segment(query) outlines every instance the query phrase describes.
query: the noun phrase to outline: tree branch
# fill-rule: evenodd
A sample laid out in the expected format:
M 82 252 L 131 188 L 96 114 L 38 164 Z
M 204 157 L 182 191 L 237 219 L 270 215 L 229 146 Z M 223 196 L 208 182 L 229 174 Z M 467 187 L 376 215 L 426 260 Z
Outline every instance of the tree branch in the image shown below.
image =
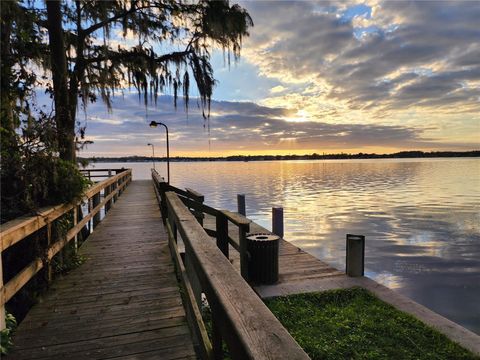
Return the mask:
M 120 53 L 116 52 L 106 56 L 100 56 L 92 58 L 85 59 L 84 62 L 88 64 L 110 60 L 112 61 L 117 60 L 127 60 L 131 58 L 135 58 L 142 57 L 145 59 L 149 60 L 151 59 L 147 54 L 135 52 L 124 52 Z M 160 63 L 170 61 L 181 58 L 187 56 L 193 52 L 193 50 L 189 49 L 184 51 L 174 52 L 157 57 L 155 60 L 156 63 Z
M 111 23 L 126 17 L 131 14 L 135 13 L 137 11 L 156 7 L 156 5 L 147 5 L 140 7 L 136 7 L 136 2 L 134 2 L 129 10 L 124 11 L 124 12 L 119 14 L 100 22 L 93 25 L 79 32 L 79 36 L 84 37 L 85 37 L 107 25 Z

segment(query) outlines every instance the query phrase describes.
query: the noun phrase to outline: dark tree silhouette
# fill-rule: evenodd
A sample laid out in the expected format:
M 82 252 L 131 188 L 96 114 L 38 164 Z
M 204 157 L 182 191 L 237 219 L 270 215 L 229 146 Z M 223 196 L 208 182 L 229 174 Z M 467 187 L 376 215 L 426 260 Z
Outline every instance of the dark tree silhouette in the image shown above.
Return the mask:
M 229 62 L 232 55 L 236 60 L 240 53 L 243 36 L 247 36 L 249 27 L 253 25 L 251 18 L 245 10 L 237 5 L 230 6 L 229 1 L 200 1 L 193 3 L 181 3 L 169 0 L 143 1 L 138 0 L 122 1 L 91 1 L 60 2 L 51 0 L 46 2 L 46 13 L 38 10 L 39 17 L 38 24 L 45 27 L 48 32 L 56 123 L 59 136 L 59 148 L 61 159 L 75 161 L 75 118 L 79 103 L 85 108 L 90 101 L 96 101 L 98 94 L 110 109 L 110 97 L 117 91 L 127 87 L 135 87 L 145 103 L 156 100 L 157 94 L 167 88 L 173 89 L 175 105 L 179 89 L 181 90 L 187 107 L 190 82 L 189 70 L 196 83 L 204 116 L 208 114 L 211 96 L 215 82 L 210 61 L 210 50 L 218 45 L 226 52 Z M 177 51 L 159 52 L 160 44 L 172 49 L 182 47 Z M 125 40 L 123 45 L 118 39 Z

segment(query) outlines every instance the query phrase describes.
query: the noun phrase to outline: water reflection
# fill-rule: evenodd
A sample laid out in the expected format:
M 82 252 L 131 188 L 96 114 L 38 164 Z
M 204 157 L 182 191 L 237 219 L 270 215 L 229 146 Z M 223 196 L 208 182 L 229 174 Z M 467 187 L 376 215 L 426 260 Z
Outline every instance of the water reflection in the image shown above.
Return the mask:
M 367 275 L 480 334 L 480 256 L 480 159 L 410 159 L 397 160 L 234 162 L 172 163 L 171 182 L 180 187 L 191 187 L 205 194 L 207 203 L 219 208 L 236 210 L 236 193 L 246 193 L 248 216 L 267 228 L 271 228 L 271 206 L 284 206 L 285 238 L 301 248 L 339 268 L 344 269 L 345 233 L 359 233 L 367 236 L 366 259 Z M 150 164 L 124 164 L 134 169 L 134 178 L 150 178 Z

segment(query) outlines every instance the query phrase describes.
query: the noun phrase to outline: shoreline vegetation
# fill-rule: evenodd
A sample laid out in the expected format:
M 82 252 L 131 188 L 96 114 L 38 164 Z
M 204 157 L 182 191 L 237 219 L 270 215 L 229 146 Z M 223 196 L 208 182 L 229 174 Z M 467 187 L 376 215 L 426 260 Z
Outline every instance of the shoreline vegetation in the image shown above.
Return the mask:
M 352 154 L 343 153 L 335 154 L 317 154 L 317 153 L 301 155 L 237 155 L 221 157 L 170 157 L 170 161 L 181 162 L 219 161 L 264 161 L 287 160 L 326 160 L 371 159 L 391 159 L 414 158 L 440 158 L 463 157 L 480 157 L 480 150 L 473 150 L 464 152 L 444 151 L 427 152 L 419 151 L 405 151 L 389 154 L 362 153 Z M 79 156 L 78 161 L 96 162 L 100 163 L 105 162 L 148 162 L 152 161 L 152 156 L 124 156 L 120 157 L 89 157 L 83 158 Z M 154 157 L 155 161 L 166 161 L 166 157 Z

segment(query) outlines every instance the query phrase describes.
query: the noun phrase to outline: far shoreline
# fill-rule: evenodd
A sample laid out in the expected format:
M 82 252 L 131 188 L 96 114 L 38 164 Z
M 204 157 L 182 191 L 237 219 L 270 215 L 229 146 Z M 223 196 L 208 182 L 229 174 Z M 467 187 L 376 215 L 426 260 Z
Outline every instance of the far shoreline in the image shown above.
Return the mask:
M 473 158 L 480 157 L 480 150 L 473 150 L 464 152 L 442 151 L 434 152 L 412 151 L 406 151 L 389 154 L 360 153 L 354 154 L 347 154 L 343 153 L 337 154 L 325 154 L 285 155 L 239 155 L 220 157 L 170 157 L 170 162 L 216 162 L 220 161 L 235 162 L 264 161 L 301 160 L 341 160 L 384 159 L 417 159 L 440 158 Z M 78 157 L 79 162 L 86 161 L 90 163 L 132 163 L 151 162 L 154 158 L 146 156 L 123 156 L 121 157 Z M 166 157 L 155 157 L 154 161 L 167 161 Z

